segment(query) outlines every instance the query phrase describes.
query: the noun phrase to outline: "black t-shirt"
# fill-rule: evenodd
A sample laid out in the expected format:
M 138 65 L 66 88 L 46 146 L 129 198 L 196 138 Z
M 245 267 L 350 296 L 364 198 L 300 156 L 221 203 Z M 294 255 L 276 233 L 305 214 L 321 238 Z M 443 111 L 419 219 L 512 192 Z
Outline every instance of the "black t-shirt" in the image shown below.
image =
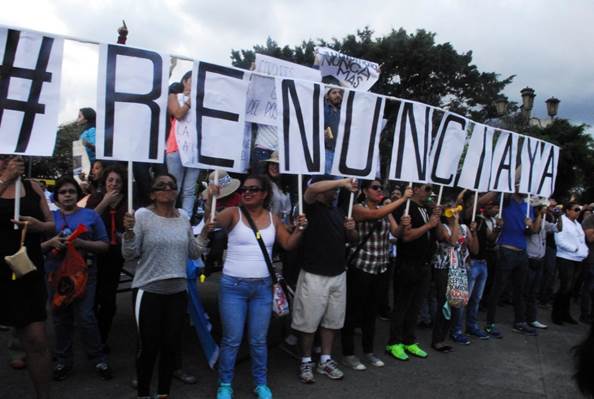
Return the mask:
M 409 261 L 417 261 L 421 263 L 429 262 L 435 251 L 435 235 L 432 229 L 413 241 L 406 242 L 402 239 L 398 240 L 398 246 L 397 257 L 403 258 Z M 424 207 L 419 206 L 414 201 L 410 201 L 409 214 L 411 218 L 411 227 L 416 228 L 420 227 L 428 222 L 431 215 L 431 211 Z M 398 224 L 405 211 L 405 207 L 401 205 L 393 214 Z
M 344 272 L 346 263 L 345 256 L 346 232 L 345 234 L 344 223 L 345 213 L 341 208 L 329 207 L 318 202 L 311 204 L 305 204 L 304 210 L 308 220 L 309 224 L 304 233 L 302 244 L 302 252 L 303 256 L 302 269 L 310 273 L 325 276 L 337 276 Z
M 479 251 L 476 255 L 470 254 L 471 259 L 482 260 L 486 260 L 487 251 L 489 248 L 489 243 L 487 237 L 488 226 L 484 218 L 480 216 L 477 219 L 477 236 L 479 244 Z

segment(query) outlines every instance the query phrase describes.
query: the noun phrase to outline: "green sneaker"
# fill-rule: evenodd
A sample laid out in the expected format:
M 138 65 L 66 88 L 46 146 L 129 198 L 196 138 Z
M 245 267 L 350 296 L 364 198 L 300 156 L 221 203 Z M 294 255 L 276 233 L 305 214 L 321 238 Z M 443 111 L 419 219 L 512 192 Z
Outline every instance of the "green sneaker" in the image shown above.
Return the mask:
M 405 361 L 409 360 L 409 358 L 405 351 L 404 345 L 400 343 L 401 344 L 390 345 L 386 346 L 386 353 L 390 355 L 396 359 L 401 361 Z
M 417 343 L 410 345 L 404 345 L 404 349 L 409 353 L 414 356 L 421 358 L 426 358 L 428 357 L 428 353 L 423 350 L 419 347 Z

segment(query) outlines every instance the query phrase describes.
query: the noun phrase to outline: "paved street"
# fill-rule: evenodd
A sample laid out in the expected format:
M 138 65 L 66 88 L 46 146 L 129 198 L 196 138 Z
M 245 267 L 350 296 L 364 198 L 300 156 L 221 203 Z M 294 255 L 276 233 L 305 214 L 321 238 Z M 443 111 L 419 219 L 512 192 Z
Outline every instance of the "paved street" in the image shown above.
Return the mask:
M 474 341 L 468 346 L 455 345 L 455 353 L 443 354 L 431 351 L 427 360 L 413 359 L 405 363 L 395 361 L 382 354 L 387 367 L 359 372 L 346 369 L 344 381 L 331 381 L 320 375 L 314 385 L 303 385 L 297 378 L 297 362 L 277 347 L 271 349 L 269 363 L 269 383 L 275 397 L 280 398 L 500 398 L 579 398 L 572 382 L 570 348 L 588 332 L 585 325 L 564 327 L 552 326 L 537 337 L 525 337 L 511 332 L 511 306 L 498 309 L 500 328 L 505 335 L 503 340 Z M 77 357 L 74 371 L 66 381 L 52 384 L 53 397 L 62 399 L 135 398 L 135 391 L 129 386 L 134 374 L 135 329 L 131 316 L 131 293 L 119 293 L 119 305 L 111 340 L 111 363 L 116 377 L 110 381 L 101 381 L 82 353 L 80 341 L 76 342 Z M 185 329 L 183 342 L 185 369 L 198 376 L 198 385 L 186 385 L 175 380 L 171 398 L 211 398 L 215 397 L 217 377 L 216 372 L 209 370 L 203 357 L 193 330 L 189 326 Z M 33 393 L 26 371 L 15 371 L 8 367 L 8 356 L 6 350 L 0 352 L 0 399 L 31 398 Z M 249 364 L 243 347 L 243 359 L 237 368 L 235 387 L 236 398 L 253 398 Z M 206 305 L 210 310 L 215 304 L 215 278 L 200 287 L 206 299 Z M 378 320 L 377 348 L 379 352 L 388 335 L 388 323 Z M 430 341 L 430 330 L 419 330 L 419 342 L 428 349 Z M 277 320 L 271 335 L 271 341 L 278 342 L 280 338 L 280 326 Z M 1 332 L 0 346 L 6 349 L 9 333 Z M 550 322 L 548 312 L 541 311 L 543 323 Z M 336 353 L 341 353 L 337 345 Z

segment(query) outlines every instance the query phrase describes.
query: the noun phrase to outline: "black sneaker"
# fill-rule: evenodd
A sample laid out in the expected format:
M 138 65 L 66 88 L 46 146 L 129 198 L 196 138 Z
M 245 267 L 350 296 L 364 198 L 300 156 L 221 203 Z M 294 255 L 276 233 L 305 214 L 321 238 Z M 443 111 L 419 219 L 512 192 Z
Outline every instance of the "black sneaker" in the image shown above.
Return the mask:
M 67 366 L 64 364 L 58 363 L 54 366 L 53 373 L 53 380 L 56 381 L 62 381 L 66 379 L 73 367 Z
M 524 323 L 515 323 L 513 327 L 512 331 L 518 333 L 528 336 L 537 336 L 538 334 L 534 328 L 530 327 L 527 323 L 523 322 Z
M 112 371 L 109 365 L 105 362 L 101 362 L 97 364 L 96 364 L 95 368 L 100 377 L 104 380 L 109 380 L 113 378 Z

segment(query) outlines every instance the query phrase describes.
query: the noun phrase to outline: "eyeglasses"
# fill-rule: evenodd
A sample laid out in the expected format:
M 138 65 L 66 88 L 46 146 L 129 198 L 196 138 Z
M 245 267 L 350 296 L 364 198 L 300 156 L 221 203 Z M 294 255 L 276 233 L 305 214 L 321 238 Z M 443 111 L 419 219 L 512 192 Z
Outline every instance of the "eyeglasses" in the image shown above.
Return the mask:
M 59 196 L 60 195 L 73 194 L 77 194 L 77 191 L 74 189 L 66 189 L 58 191 Z
M 244 194 L 255 193 L 264 191 L 265 190 L 261 187 L 257 186 L 242 186 L 237 190 L 240 194 Z
M 368 187 L 371 189 L 377 191 L 382 191 L 383 189 L 384 188 L 380 185 L 372 185 Z
M 153 191 L 162 191 L 177 190 L 177 186 L 175 183 L 171 182 L 163 182 L 157 184 L 150 189 Z
M 581 210 L 581 208 L 577 207 L 575 208 L 569 209 L 575 212 L 580 212 Z

